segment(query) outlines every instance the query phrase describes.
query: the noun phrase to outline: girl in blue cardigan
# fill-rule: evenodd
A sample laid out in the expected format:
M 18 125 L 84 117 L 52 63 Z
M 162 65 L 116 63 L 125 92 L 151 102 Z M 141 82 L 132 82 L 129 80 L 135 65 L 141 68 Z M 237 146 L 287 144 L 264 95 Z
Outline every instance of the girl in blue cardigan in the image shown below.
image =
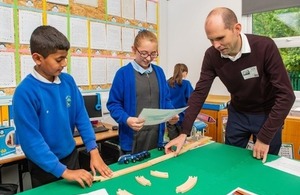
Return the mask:
M 135 38 L 132 48 L 135 58 L 133 61 L 122 67 L 118 70 L 115 76 L 111 87 L 107 104 L 107 107 L 112 117 L 119 125 L 119 139 L 121 150 L 125 153 L 136 153 L 145 150 L 149 150 L 157 147 L 162 149 L 163 145 L 163 138 L 165 127 L 165 123 L 157 125 L 144 126 L 144 119 L 138 118 L 139 115 L 143 108 L 174 109 L 169 96 L 169 90 L 167 84 L 165 75 L 162 69 L 158 66 L 151 63 L 158 55 L 158 41 L 156 36 L 151 32 L 147 30 L 141 30 Z M 169 122 L 173 124 L 178 121 L 178 116 L 174 116 Z

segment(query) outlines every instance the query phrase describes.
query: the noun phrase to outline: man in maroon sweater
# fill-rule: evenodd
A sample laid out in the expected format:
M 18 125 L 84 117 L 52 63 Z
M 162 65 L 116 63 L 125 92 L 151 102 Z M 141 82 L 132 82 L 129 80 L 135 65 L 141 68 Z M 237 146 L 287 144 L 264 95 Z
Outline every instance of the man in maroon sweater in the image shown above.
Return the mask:
M 281 138 L 282 125 L 293 104 L 295 97 L 289 78 L 278 49 L 272 39 L 260 36 L 241 33 L 241 25 L 233 11 L 227 8 L 220 7 L 212 10 L 206 18 L 205 27 L 207 38 L 211 41 L 212 45 L 206 52 L 203 61 L 200 78 L 188 102 L 189 107 L 186 112 L 182 125 L 183 130 L 179 136 L 168 143 L 165 147 L 165 152 L 170 153 L 172 146 L 177 146 L 176 154 L 178 154 L 191 130 L 193 124 L 209 92 L 214 79 L 218 76 L 224 84 L 231 95 L 231 101 L 228 107 L 228 119 L 225 136 L 225 143 L 231 145 L 242 147 L 246 147 L 250 137 L 252 134 L 254 139 L 253 157 L 259 159 L 265 162 L 268 154 L 278 154 L 282 143 Z

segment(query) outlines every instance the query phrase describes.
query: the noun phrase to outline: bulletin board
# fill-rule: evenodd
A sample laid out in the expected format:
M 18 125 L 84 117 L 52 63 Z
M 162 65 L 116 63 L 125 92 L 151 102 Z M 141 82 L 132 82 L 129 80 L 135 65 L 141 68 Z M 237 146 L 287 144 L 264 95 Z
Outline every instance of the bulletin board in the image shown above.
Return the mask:
M 34 64 L 30 54 L 29 41 L 32 32 L 37 26 L 44 25 L 50 25 L 55 27 L 59 30 L 67 37 L 70 42 L 71 46 L 68 57 L 68 66 L 63 70 L 73 76 L 78 86 L 84 90 L 103 89 L 109 88 L 116 72 L 120 67 L 126 64 L 134 58 L 131 49 L 134 39 L 140 29 L 147 29 L 158 35 L 158 0 L 2 0 L 0 3 L 0 90 L 8 95 L 12 95 L 16 86 L 32 71 Z

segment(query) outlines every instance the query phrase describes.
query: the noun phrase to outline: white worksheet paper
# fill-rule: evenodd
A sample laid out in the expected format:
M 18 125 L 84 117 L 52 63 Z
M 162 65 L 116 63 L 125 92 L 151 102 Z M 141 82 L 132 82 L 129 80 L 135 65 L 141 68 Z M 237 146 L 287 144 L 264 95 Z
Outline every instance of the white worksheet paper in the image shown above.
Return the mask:
M 107 46 L 107 40 L 106 29 L 106 25 L 104 23 L 96 22 L 91 21 L 90 24 L 90 30 L 91 48 L 94 49 L 102 49 L 106 50 Z
M 72 47 L 81 47 L 85 48 L 88 47 L 88 33 L 87 28 L 88 24 L 86 19 L 71 17 L 70 20 L 70 42 Z
M 14 43 L 14 30 L 13 13 L 13 9 L 11 8 L 4 7 L 0 7 L 0 16 L 1 20 L 0 25 L 0 42 L 5 42 Z
M 22 44 L 29 44 L 31 35 L 34 30 L 39 26 L 42 25 L 42 13 L 24 10 L 19 10 L 19 43 Z
M 81 5 L 86 5 L 94 7 L 98 7 L 98 0 L 74 0 L 74 3 L 83 4 Z
M 264 165 L 280 170 L 294 175 L 300 177 L 300 161 L 298 161 L 284 157 L 282 157 L 275 160 L 264 164 Z
M 182 107 L 184 108 L 172 109 L 158 109 L 144 108 L 140 114 L 139 117 L 145 119 L 145 121 L 144 125 L 153 125 L 160 124 L 166 122 L 172 118 L 174 116 L 184 111 L 187 107 Z
M 79 195 L 109 195 L 107 191 L 105 190 L 107 189 L 101 188 L 103 189 L 93 191 L 88 193 L 82 194 Z
M 68 5 L 69 4 L 69 0 L 47 0 L 47 2 L 55 3 L 63 5 Z
M 119 0 L 107 0 L 107 12 L 109 15 L 120 16 L 121 16 L 121 1 Z
M 20 55 L 20 62 L 21 72 L 20 70 L 21 76 L 21 80 L 23 80 L 28 74 L 32 73 L 34 68 L 35 62 L 33 60 L 31 55 Z
M 157 3 L 149 1 L 147 1 L 147 21 L 148 23 L 157 24 Z
M 107 78 L 106 72 L 107 74 L 106 65 L 106 58 L 98 57 L 94 57 L 92 58 L 91 59 L 91 84 L 95 85 L 100 84 L 106 84 Z
M 135 0 L 135 12 L 134 10 L 135 15 L 135 19 L 142 22 L 146 22 L 146 12 L 147 14 L 146 0 Z
M 134 0 L 123 0 L 122 3 L 122 17 L 128 19 L 132 20 L 133 18 L 134 20 Z
M 68 34 L 68 28 L 67 23 L 68 25 L 67 18 L 66 16 L 62 16 L 50 14 L 47 14 L 47 24 L 54 27 L 64 34 L 67 38 Z

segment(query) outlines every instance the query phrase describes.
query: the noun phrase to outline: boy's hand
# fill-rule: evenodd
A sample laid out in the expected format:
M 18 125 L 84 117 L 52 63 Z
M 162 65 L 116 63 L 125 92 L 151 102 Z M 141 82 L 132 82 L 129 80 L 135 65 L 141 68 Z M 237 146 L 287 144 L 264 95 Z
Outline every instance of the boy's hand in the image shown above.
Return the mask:
M 105 163 L 101 157 L 99 152 L 97 148 L 95 149 L 90 151 L 90 167 L 94 177 L 95 175 L 96 177 L 96 171 L 97 171 L 104 177 L 111 177 L 112 175 L 112 171 Z
M 85 188 L 86 185 L 90 187 L 91 185 L 92 187 L 93 178 L 92 174 L 87 171 L 83 169 L 81 169 L 73 170 L 67 169 L 63 172 L 62 177 L 65 179 L 69 181 L 75 181 L 79 183 L 82 187 L 83 188 Z

